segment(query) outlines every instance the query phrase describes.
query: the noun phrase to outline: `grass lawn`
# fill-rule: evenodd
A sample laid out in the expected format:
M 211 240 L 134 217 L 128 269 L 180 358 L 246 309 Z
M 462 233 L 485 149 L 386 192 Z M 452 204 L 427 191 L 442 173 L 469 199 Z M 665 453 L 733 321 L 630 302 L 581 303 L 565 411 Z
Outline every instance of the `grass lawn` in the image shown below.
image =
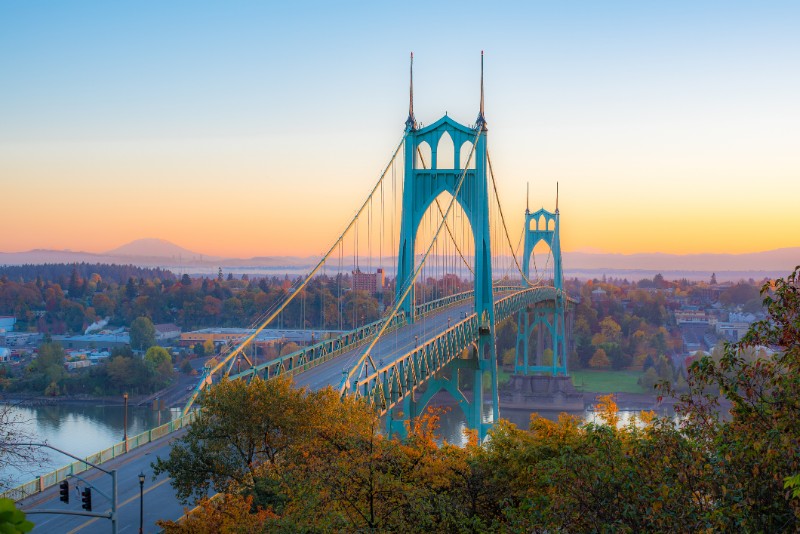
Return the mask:
M 602 371 L 580 370 L 578 371 L 570 371 L 574 386 L 581 391 L 599 393 L 646 393 L 637 383 L 637 381 L 641 376 L 641 372 L 635 371 Z

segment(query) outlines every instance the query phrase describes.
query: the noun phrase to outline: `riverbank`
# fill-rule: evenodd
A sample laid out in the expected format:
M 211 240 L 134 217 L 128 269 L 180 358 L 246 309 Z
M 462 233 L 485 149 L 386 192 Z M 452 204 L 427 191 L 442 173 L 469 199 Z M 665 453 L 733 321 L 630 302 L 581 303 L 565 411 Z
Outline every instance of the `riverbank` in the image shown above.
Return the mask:
M 124 406 L 124 399 L 120 396 L 67 395 L 58 397 L 29 394 L 16 393 L 0 395 L 0 403 L 27 407 L 55 405 L 62 406 Z M 653 393 L 640 393 L 618 392 L 613 394 L 618 407 L 625 410 L 649 410 L 675 406 L 677 399 L 665 397 L 659 401 L 658 396 Z M 600 397 L 609 393 L 603 391 L 597 392 L 583 391 L 584 405 L 588 407 L 596 405 L 599 401 Z M 157 398 L 159 394 L 130 396 L 128 400 L 129 406 L 149 404 L 152 398 Z M 437 395 L 436 400 L 438 405 L 448 405 L 455 402 L 446 395 Z M 158 393 L 166 393 L 166 390 Z
M 49 396 L 19 393 L 0 395 L 0 403 L 26 407 L 49 406 L 123 406 L 125 402 L 123 397 L 119 396 L 64 395 L 62 396 Z M 128 400 L 129 406 L 135 406 L 149 398 L 149 394 L 139 396 L 130 396 Z
M 626 410 L 655 410 L 665 408 L 673 408 L 678 401 L 678 399 L 670 397 L 664 397 L 660 399 L 658 395 L 646 393 L 633 393 L 621 392 L 619 393 L 612 393 L 619 409 Z M 584 392 L 584 402 L 587 407 L 597 405 L 600 401 L 600 397 L 607 395 L 609 393 L 599 392 Z

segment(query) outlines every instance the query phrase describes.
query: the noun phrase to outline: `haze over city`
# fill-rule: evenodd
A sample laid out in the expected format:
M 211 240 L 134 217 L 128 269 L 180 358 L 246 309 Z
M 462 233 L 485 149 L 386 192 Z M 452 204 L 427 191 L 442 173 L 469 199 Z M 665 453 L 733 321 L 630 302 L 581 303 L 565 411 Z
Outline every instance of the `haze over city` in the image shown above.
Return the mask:
M 4 0 L 0 10 L 0 531 L 75 533 L 137 532 L 800 532 L 800 232 L 800 3 L 785 1 L 361 2 L 57 1 Z
M 104 252 L 139 238 L 158 237 L 203 254 L 228 257 L 319 254 L 334 239 L 377 178 L 402 132 L 408 104 L 408 54 L 415 52 L 415 108 L 418 121 L 430 124 L 446 112 L 460 122 L 473 123 L 478 109 L 481 49 L 485 50 L 486 118 L 498 185 L 515 234 L 521 225 L 528 182 L 532 208 L 553 208 L 559 181 L 563 250 L 620 253 L 741 253 L 799 246 L 800 140 L 798 5 L 790 2 L 574 3 L 567 7 L 539 3 L 377 4 L 333 3 L 219 5 L 211 2 L 137 3 L 4 2 L 0 8 L 0 64 L 5 76 L 0 88 L 0 167 L 3 191 L 1 251 L 56 249 Z

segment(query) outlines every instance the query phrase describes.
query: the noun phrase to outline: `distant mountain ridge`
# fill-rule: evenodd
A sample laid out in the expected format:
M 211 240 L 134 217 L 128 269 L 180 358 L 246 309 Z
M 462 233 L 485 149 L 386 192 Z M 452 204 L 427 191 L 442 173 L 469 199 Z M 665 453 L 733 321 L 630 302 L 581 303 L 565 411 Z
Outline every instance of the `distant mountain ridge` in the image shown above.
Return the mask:
M 131 242 L 106 252 L 104 254 L 111 256 L 157 257 L 195 258 L 214 259 L 219 259 L 221 258 L 200 254 L 186 249 L 166 240 L 157 238 L 143 238 Z
M 648 272 L 680 273 L 685 272 L 787 273 L 800 263 L 800 247 L 790 247 L 760 252 L 740 254 L 691 254 L 683 255 L 659 253 L 617 254 L 575 251 L 563 253 L 565 275 L 570 276 L 577 272 L 588 273 L 618 273 L 623 271 Z M 263 267 L 277 269 L 284 267 L 295 270 L 314 266 L 319 258 L 314 256 L 307 257 L 287 256 L 260 256 L 247 259 L 212 256 L 189 250 L 163 239 L 139 239 L 103 253 L 95 253 L 38 249 L 25 252 L 7 253 L 0 252 L 0 265 L 12 265 L 46 263 L 111 263 L 186 269 L 194 267 L 230 267 L 244 268 Z M 389 263 L 392 258 L 383 258 Z
M 765 271 L 780 270 L 789 271 L 800 263 L 800 247 L 789 247 L 760 252 L 737 254 L 689 254 L 683 255 L 659 253 L 616 254 L 580 252 L 563 252 L 564 269 L 600 269 L 675 270 Z

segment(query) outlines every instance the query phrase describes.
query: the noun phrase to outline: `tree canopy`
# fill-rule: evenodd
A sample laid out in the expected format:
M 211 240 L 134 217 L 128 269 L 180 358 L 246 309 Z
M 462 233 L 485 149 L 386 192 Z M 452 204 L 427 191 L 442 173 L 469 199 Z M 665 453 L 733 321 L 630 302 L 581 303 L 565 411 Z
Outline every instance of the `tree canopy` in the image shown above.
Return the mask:
M 131 323 L 129 332 L 130 336 L 130 344 L 133 349 L 138 350 L 146 350 L 155 344 L 155 329 L 151 320 L 147 317 L 138 317 Z
M 621 424 L 613 397 L 602 398 L 595 422 L 587 423 L 564 414 L 555 422 L 533 415 L 527 430 L 501 420 L 494 425 L 485 444 L 478 444 L 473 433 L 464 447 L 437 440 L 437 413 L 429 412 L 409 424 L 407 440 L 390 439 L 381 433 L 379 417 L 359 400 L 342 399 L 331 389 L 315 392 L 293 389 L 288 378 L 247 383 L 222 381 L 203 396 L 199 419 L 173 449 L 169 458 L 156 461 L 156 472 L 168 471 L 181 497 L 197 497 L 212 487 L 226 495 L 212 503 L 203 502 L 199 516 L 213 522 L 237 516 L 250 532 L 371 531 L 444 532 L 681 532 L 709 531 L 764 532 L 795 531 L 800 527 L 800 419 L 800 297 L 798 293 L 798 269 L 790 276 L 762 289 L 770 317 L 756 324 L 740 343 L 727 345 L 720 354 L 703 356 L 688 370 L 688 391 L 679 398 L 679 419 L 644 413 L 628 424 Z M 193 519 L 184 524 L 162 523 L 167 532 L 195 532 Z

